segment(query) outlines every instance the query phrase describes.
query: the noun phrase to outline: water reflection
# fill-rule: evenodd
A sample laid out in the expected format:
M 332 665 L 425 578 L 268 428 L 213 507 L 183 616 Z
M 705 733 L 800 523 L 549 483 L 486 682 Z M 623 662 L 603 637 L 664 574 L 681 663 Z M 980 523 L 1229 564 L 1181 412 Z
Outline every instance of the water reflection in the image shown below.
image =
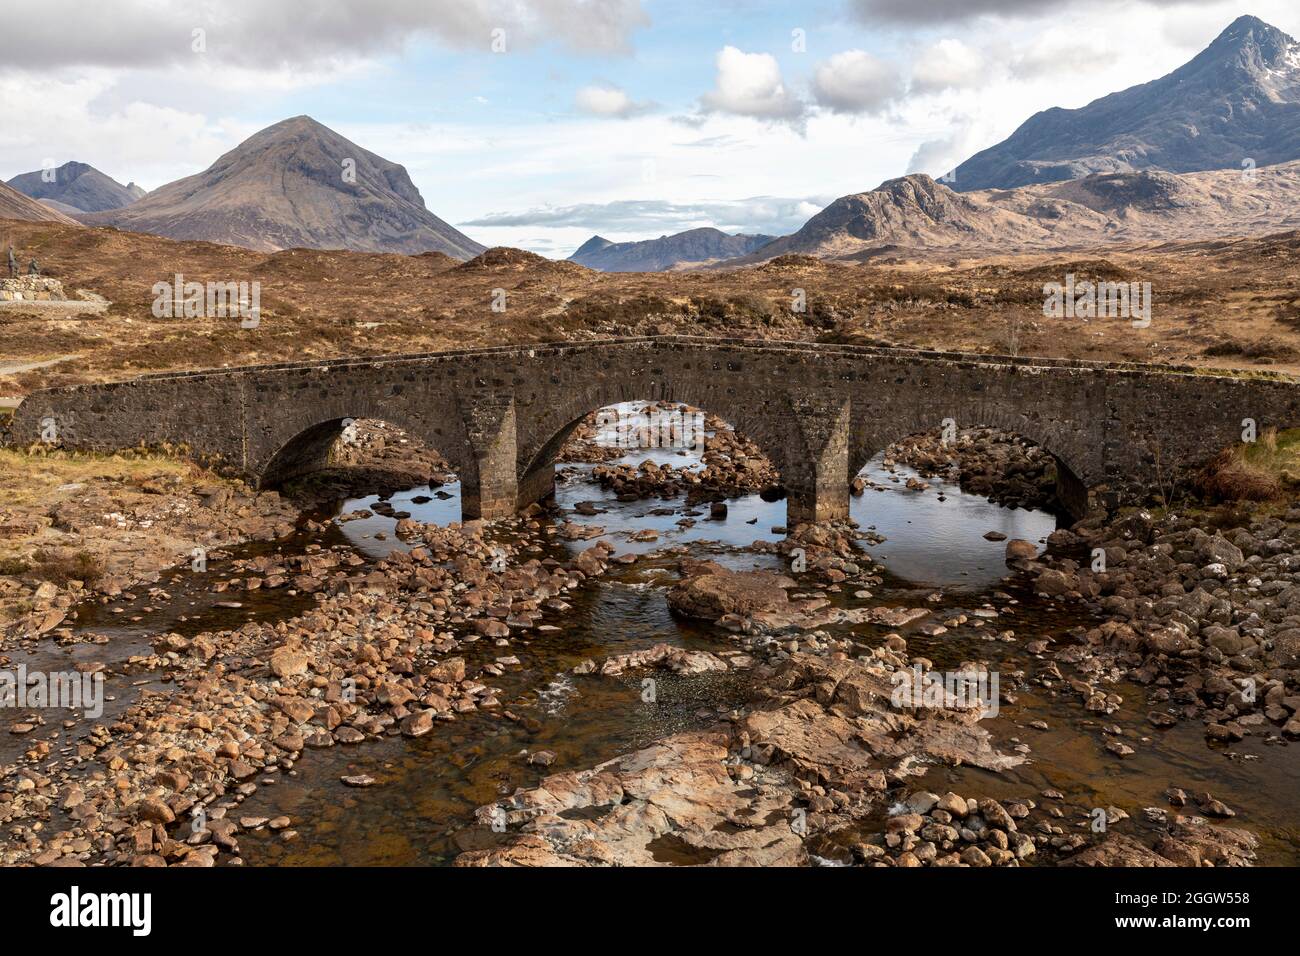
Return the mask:
M 904 482 L 916 472 L 897 465 L 892 473 L 882 465 L 883 454 L 870 462 L 862 474 L 878 486 L 851 500 L 851 516 L 864 528 L 873 529 L 887 540 L 870 550 L 897 578 L 917 585 L 978 590 L 995 583 L 1006 574 L 1004 541 L 989 541 L 983 536 L 990 531 L 1039 543 L 1057 526 L 1053 514 L 1027 509 L 1009 509 L 961 491 L 957 485 L 932 479 L 927 490 L 907 490 Z M 775 542 L 785 537 L 786 501 L 766 502 L 757 494 L 729 499 L 725 518 L 711 519 L 707 505 L 690 507 L 683 498 L 619 502 L 614 492 L 588 480 L 592 464 L 564 467 L 557 483 L 556 500 L 566 519 L 584 527 L 599 527 L 618 551 L 644 554 L 675 545 L 710 542 L 741 549 L 759 541 Z M 444 524 L 460 520 L 459 483 L 435 487 L 423 486 L 393 495 L 388 501 L 397 514 L 408 513 L 419 522 Z M 392 534 L 397 518 L 375 515 L 342 523 L 342 532 L 349 542 L 371 557 L 382 557 L 395 549 L 409 548 Z M 372 508 L 380 498 L 373 496 L 345 501 L 341 513 Z M 581 514 L 574 509 L 580 502 L 593 502 L 598 514 Z M 657 533 L 655 540 L 632 540 L 633 534 L 649 530 Z M 631 454 L 620 460 L 636 463 L 642 459 Z M 655 455 L 673 457 L 674 453 L 660 449 Z M 574 549 L 586 548 L 591 542 L 579 542 Z

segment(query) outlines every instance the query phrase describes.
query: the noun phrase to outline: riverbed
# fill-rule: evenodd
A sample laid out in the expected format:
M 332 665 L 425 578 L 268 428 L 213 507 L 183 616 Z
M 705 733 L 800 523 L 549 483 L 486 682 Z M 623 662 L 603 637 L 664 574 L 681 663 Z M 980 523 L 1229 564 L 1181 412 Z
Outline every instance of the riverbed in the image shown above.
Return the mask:
M 540 629 L 512 638 L 507 652 L 519 660 L 492 681 L 515 722 L 484 712 L 469 714 L 415 740 L 396 735 L 374 742 L 309 751 L 289 771 L 264 776 L 238 812 L 239 817 L 290 818 L 292 838 L 265 827 L 240 833 L 240 858 L 247 865 L 442 865 L 456 858 L 476 808 L 558 771 L 584 769 L 679 731 L 712 726 L 743 706 L 751 694 L 744 671 L 684 677 L 657 673 L 655 701 L 643 700 L 643 674 L 574 674 L 579 663 L 664 644 L 724 654 L 736 650 L 732 634 L 671 615 L 665 597 L 682 556 L 707 558 L 737 569 L 786 569 L 781 558 L 749 547 L 784 538 L 785 503 L 755 494 L 728 500 L 725 518 L 682 499 L 622 501 L 589 480 L 590 465 L 561 466 L 556 498 L 559 519 L 602 531 L 581 542 L 552 541 L 550 556 L 568 558 L 601 538 L 637 561 L 617 567 L 566 598 L 568 610 L 548 612 Z M 1002 748 L 1024 747 L 1029 762 L 1000 774 L 968 768 L 934 767 L 915 787 L 1020 799 L 1052 789 L 1083 814 L 1091 807 L 1120 807 L 1140 833 L 1143 808 L 1165 806 L 1165 788 L 1209 789 L 1239 814 L 1233 821 L 1261 837 L 1260 864 L 1293 865 L 1300 859 L 1300 770 L 1286 746 L 1267 746 L 1254 736 L 1228 748 L 1209 745 L 1194 720 L 1159 731 L 1146 722 L 1142 688 L 1119 683 L 1122 708 L 1104 717 L 1088 713 L 1066 689 L 1016 680 L 1012 700 L 984 722 Z M 1025 649 L 1034 640 L 1071 641 L 1070 632 L 1090 622 L 1082 609 L 1032 594 L 1005 563 L 1003 537 L 1044 543 L 1059 521 L 1052 513 L 998 506 L 942 480 L 926 479 L 924 488 L 907 487 L 915 471 L 876 459 L 866 468 L 867 491 L 852 500 L 852 518 L 881 537 L 867 552 L 884 569 L 868 597 L 844 590 L 828 596 L 845 609 L 878 605 L 927 607 L 937 619 L 967 618 L 939 635 L 904 627 L 909 649 L 945 670 L 976 659 L 1007 675 L 1033 670 L 1042 657 Z M 242 591 L 237 600 L 207 588 L 208 579 L 183 568 L 116 601 L 79 609 L 75 631 L 107 643 L 54 645 L 12 655 L 10 664 L 54 670 L 92 657 L 109 668 L 108 718 L 140 687 L 166 689 L 164 677 L 129 665 L 131 655 L 147 652 L 152 635 L 170 630 L 187 636 L 255 621 L 286 620 L 312 606 L 311 596 L 279 590 Z M 315 546 L 349 546 L 373 562 L 406 545 L 393 532 L 399 515 L 442 525 L 460 519 L 459 487 L 453 484 L 409 488 L 383 499 L 390 517 L 372 512 L 377 496 L 347 499 L 311 516 L 317 520 L 369 510 L 371 515 L 298 533 L 280 542 L 236 547 L 210 558 L 213 568 L 269 550 L 290 554 Z M 1140 742 L 1135 754 L 1122 760 L 1106 750 L 1107 729 L 1119 725 Z M 888 628 L 833 626 L 827 629 L 867 650 Z M 503 654 L 502 648 L 481 640 L 464 651 L 471 673 Z M 376 781 L 363 791 L 346 787 L 339 778 L 365 774 Z M 819 849 L 820 859 L 836 861 L 836 840 Z M 676 452 L 656 451 L 657 461 L 682 464 Z M 65 732 L 74 737 L 88 722 L 79 718 Z M 541 752 L 552 756 L 544 765 L 526 759 Z

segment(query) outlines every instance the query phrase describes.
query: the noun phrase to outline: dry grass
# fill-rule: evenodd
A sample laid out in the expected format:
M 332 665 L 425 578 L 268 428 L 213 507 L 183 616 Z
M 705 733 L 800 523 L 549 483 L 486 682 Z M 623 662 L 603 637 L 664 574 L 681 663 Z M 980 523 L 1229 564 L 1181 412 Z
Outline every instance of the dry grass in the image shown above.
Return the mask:
M 38 446 L 34 449 L 0 449 L 0 508 L 50 504 L 68 494 L 75 494 L 75 489 L 58 490 L 64 486 L 100 480 L 137 483 L 162 475 L 191 476 L 198 467 L 190 462 L 165 452 L 135 451 L 107 454 L 44 449 Z
M 1232 447 L 1221 453 L 1203 471 L 1199 480 L 1200 490 L 1213 500 L 1221 502 L 1246 501 L 1266 502 L 1279 500 L 1288 495 L 1288 490 L 1300 484 L 1300 428 L 1280 432 L 1268 427 L 1256 442 Z
M 51 552 L 41 550 L 33 555 L 34 560 L 29 569 L 31 576 L 63 586 L 74 580 L 89 586 L 99 579 L 105 571 L 105 563 L 103 559 L 84 550 L 71 552 Z

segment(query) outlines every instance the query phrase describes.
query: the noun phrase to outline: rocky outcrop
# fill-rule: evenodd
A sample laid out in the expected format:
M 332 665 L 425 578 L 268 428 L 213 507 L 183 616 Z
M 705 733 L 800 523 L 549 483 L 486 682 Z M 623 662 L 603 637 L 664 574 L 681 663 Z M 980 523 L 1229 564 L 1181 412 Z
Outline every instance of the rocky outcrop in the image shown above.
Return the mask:
M 795 794 L 780 775 L 733 772 L 729 765 L 728 734 L 703 732 L 675 735 L 634 753 L 608 761 L 589 770 L 551 775 L 535 788 L 518 792 L 513 797 L 479 809 L 476 816 L 482 830 L 462 836 L 463 847 L 492 838 L 493 823 L 507 831 L 496 847 L 470 849 L 455 860 L 458 866 L 656 866 L 686 863 L 717 866 L 764 865 L 799 865 L 808 859 L 801 836 L 791 827 L 790 814 Z
M 927 762 L 968 763 L 995 771 L 1021 763 L 1021 758 L 998 753 L 972 714 L 938 712 L 923 716 L 892 708 L 886 665 L 797 654 L 771 672 L 769 697 L 731 728 L 674 735 L 650 746 L 583 771 L 556 774 L 476 812 L 477 827 L 460 834 L 460 866 L 627 865 L 799 865 L 809 863 L 808 838 L 858 819 L 896 782 L 919 772 Z
M 1216 826 L 1202 817 L 1178 815 L 1157 838 L 1153 848 L 1130 836 L 1118 833 L 1108 835 L 1101 842 L 1066 859 L 1062 865 L 1094 867 L 1250 866 L 1260 841 L 1255 835 L 1244 829 Z

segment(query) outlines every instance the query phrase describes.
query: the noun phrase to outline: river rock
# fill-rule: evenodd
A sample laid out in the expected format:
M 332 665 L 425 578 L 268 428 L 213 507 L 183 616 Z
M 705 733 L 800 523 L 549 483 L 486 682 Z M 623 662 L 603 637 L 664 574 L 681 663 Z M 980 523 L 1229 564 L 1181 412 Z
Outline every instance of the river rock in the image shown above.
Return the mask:
M 1011 563 L 1019 561 L 1031 561 L 1035 559 L 1038 553 L 1036 545 L 1026 540 L 1017 538 L 1009 540 L 1006 545 L 1005 553 L 1007 562 Z
M 280 679 L 305 674 L 308 668 L 308 655 L 302 647 L 297 645 L 283 645 L 271 653 L 269 661 L 270 670 Z
M 504 844 L 478 849 L 473 831 L 458 837 L 465 850 L 455 861 L 458 866 L 662 866 L 677 863 L 718 866 L 768 865 L 777 866 L 799 865 L 808 861 L 803 841 L 790 825 L 791 792 L 733 779 L 724 769 L 728 739 L 722 734 L 695 732 L 674 735 L 633 753 L 616 758 L 585 771 L 561 773 L 545 778 L 537 788 L 518 791 L 510 798 L 478 809 L 476 816 L 485 834 L 494 820 L 504 819 L 510 833 Z
M 790 602 L 785 589 L 796 586 L 792 578 L 768 570 L 738 572 L 719 569 L 689 576 L 671 589 L 668 594 L 668 602 L 671 609 L 683 616 L 715 621 L 728 614 L 749 615 L 757 612 L 781 609 Z

